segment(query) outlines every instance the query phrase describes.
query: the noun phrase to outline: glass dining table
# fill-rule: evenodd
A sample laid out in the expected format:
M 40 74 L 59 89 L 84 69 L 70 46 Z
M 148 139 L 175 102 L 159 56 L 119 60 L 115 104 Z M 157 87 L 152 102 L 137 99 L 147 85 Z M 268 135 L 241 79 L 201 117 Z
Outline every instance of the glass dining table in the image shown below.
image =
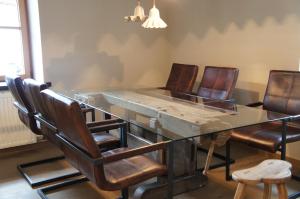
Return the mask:
M 113 116 L 127 121 L 130 125 L 130 132 L 152 142 L 164 141 L 168 141 L 168 152 L 167 157 L 168 175 L 165 179 L 150 186 L 145 185 L 140 187 L 139 194 L 144 196 L 142 198 L 147 198 L 146 194 L 151 192 L 152 198 L 155 191 L 157 197 L 163 197 L 172 198 L 174 195 L 194 189 L 201 186 L 200 181 L 205 179 L 201 172 L 197 172 L 197 147 L 199 139 L 217 134 L 226 131 L 273 121 L 282 121 L 282 130 L 283 142 L 285 141 L 286 131 L 286 124 L 291 116 L 236 104 L 232 102 L 228 101 L 213 100 L 179 92 L 172 92 L 167 90 L 154 88 L 143 88 L 139 89 L 113 89 L 91 90 L 57 91 L 58 93 L 102 112 L 108 117 Z

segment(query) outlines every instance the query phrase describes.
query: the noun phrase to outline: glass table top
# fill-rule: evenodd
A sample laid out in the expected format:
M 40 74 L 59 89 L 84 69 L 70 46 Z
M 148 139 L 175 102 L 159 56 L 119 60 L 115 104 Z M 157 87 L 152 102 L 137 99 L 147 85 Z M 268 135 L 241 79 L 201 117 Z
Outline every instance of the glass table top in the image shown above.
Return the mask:
M 111 89 L 99 91 L 89 91 L 85 90 L 77 91 L 56 91 L 60 94 L 78 101 L 101 111 L 122 119 L 147 130 L 173 140 L 179 140 L 197 137 L 205 135 L 262 123 L 281 120 L 289 118 L 290 116 L 255 108 L 239 105 L 226 101 L 215 100 L 199 97 L 192 95 L 160 89 L 148 88 L 150 89 Z

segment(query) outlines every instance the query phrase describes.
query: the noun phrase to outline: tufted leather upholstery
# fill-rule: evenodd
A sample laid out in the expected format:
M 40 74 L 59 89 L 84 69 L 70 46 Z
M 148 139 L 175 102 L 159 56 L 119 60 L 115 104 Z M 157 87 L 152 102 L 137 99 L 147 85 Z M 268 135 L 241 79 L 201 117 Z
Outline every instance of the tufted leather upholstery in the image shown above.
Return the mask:
M 268 84 L 263 102 L 263 107 L 265 110 L 282 113 L 290 115 L 295 115 L 300 114 L 300 72 L 292 71 L 284 71 L 274 70 L 270 72 Z M 251 146 L 272 152 L 275 152 L 279 150 L 282 140 L 282 128 L 280 122 L 272 122 L 267 124 L 261 124 L 256 126 L 239 129 L 232 132 L 231 139 L 236 141 L 243 142 Z M 298 141 L 300 141 L 300 122 L 293 122 L 288 124 L 287 143 Z
M 198 96 L 204 97 L 207 98 L 223 100 L 227 100 L 231 98 L 234 89 L 236 84 L 239 72 L 240 71 L 236 68 L 222 67 L 210 66 L 206 66 L 204 72 L 203 77 L 197 92 Z
M 53 112 L 58 128 L 62 133 L 58 137 L 62 143 L 62 149 L 68 161 L 91 181 L 95 183 L 100 188 L 106 190 L 119 190 L 138 183 L 156 176 L 164 174 L 166 171 L 166 167 L 142 155 L 139 155 L 138 150 L 133 151 L 133 150 L 126 148 L 121 148 L 101 153 L 90 133 L 85 123 L 83 115 L 81 113 L 79 104 L 76 102 L 58 95 L 48 89 L 41 92 L 41 93 L 48 106 L 52 108 Z M 151 145 L 142 149 L 142 153 L 149 152 Z M 124 122 L 121 127 L 127 128 Z M 151 150 L 158 150 L 156 147 Z M 100 162 L 95 163 L 96 159 Z
M 193 87 L 197 77 L 198 71 L 198 66 L 194 65 L 190 65 L 184 64 L 173 63 L 171 71 L 167 82 L 166 87 L 167 90 L 184 92 L 188 93 L 192 92 Z
M 20 119 L 33 133 L 38 134 L 42 134 L 37 126 L 34 116 L 35 111 L 32 105 L 29 101 L 29 100 L 26 96 L 24 90 L 23 81 L 20 76 L 12 75 L 7 75 L 5 78 L 6 83 L 11 93 L 16 101 L 14 103 L 15 105 L 18 109 L 18 114 Z
M 263 108 L 266 110 L 293 115 L 300 114 L 300 72 L 292 71 L 276 71 L 274 70 L 270 72 L 269 80 L 264 99 L 263 104 Z

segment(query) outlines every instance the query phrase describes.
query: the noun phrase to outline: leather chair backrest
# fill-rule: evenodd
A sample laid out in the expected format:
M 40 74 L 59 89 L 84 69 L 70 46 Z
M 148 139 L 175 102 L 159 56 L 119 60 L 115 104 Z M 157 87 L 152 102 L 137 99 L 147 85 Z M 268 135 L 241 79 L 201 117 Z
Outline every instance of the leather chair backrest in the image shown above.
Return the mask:
M 37 126 L 34 116 L 35 112 L 34 109 L 27 98 L 25 94 L 23 85 L 23 81 L 20 76 L 12 75 L 7 75 L 5 78 L 6 83 L 12 95 L 16 101 L 14 103 L 18 109 L 18 114 L 20 119 L 33 133 L 38 134 L 42 134 Z
M 51 111 L 51 115 L 53 115 L 56 124 L 59 131 L 61 131 L 60 135 L 66 139 L 69 143 L 85 153 L 92 158 L 101 158 L 101 153 L 86 125 L 80 107 L 78 103 L 74 101 L 59 95 L 52 91 L 48 89 L 41 91 L 42 98 Z M 99 185 L 106 182 L 104 173 L 103 164 L 95 165 L 91 162 L 86 159 L 79 153 L 67 144 L 62 142 L 60 146 L 65 156 L 73 166 L 77 169 L 91 181 Z
M 48 87 L 45 83 L 41 83 L 33 79 L 25 79 L 23 82 L 24 92 L 32 107 L 34 108 L 35 112 L 39 113 L 46 119 L 53 124 L 54 124 L 53 118 L 51 118 L 49 111 L 45 105 L 45 104 L 42 99 L 41 93 L 39 93 L 43 90 L 47 89 Z
M 296 71 L 287 71 L 273 70 L 270 71 L 268 83 L 263 102 L 263 108 L 266 110 L 292 115 L 300 114 L 300 72 Z
M 25 95 L 23 85 L 23 81 L 21 78 L 21 77 L 14 75 L 7 75 L 5 78 L 6 83 L 11 93 L 15 100 L 16 100 L 17 106 L 19 106 L 25 110 L 30 113 L 34 113 L 34 109 L 29 102 Z
M 57 146 L 60 146 L 60 141 L 59 143 L 57 139 L 56 136 L 57 131 L 56 126 L 53 115 L 51 115 L 51 111 L 42 98 L 41 91 L 47 89 L 48 87 L 45 83 L 41 83 L 35 80 L 31 79 L 25 79 L 23 82 L 24 88 L 24 92 L 27 98 L 37 114 L 45 121 L 41 122 L 40 123 L 40 128 L 43 135 L 50 141 Z
M 172 68 L 166 85 L 166 89 L 173 91 L 177 91 L 189 93 L 190 92 L 192 92 L 194 84 L 196 80 L 198 72 L 198 66 L 194 65 L 191 65 L 174 63 L 172 66 Z
M 239 72 L 238 68 L 222 67 L 210 66 L 206 66 L 204 72 L 197 94 L 202 97 L 220 100 L 226 100 L 231 99 L 233 91 L 235 87 L 237 80 Z
M 43 98 L 48 106 L 51 107 L 51 111 L 58 129 L 63 132 L 63 136 L 69 141 L 76 145 L 79 148 L 89 154 L 92 158 L 96 158 L 101 156 L 100 152 L 86 125 L 84 118 L 82 114 L 80 106 L 77 102 L 57 94 L 49 89 L 41 91 Z

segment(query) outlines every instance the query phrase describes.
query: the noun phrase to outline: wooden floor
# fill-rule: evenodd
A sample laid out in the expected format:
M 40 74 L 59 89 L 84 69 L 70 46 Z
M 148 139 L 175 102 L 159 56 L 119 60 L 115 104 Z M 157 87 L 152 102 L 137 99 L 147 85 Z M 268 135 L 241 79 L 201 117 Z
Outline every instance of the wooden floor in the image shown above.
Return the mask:
M 57 149 L 49 144 L 45 143 L 41 146 L 27 149 L 26 150 L 1 152 L 0 155 L 0 199 L 39 199 L 36 189 L 32 189 L 20 175 L 16 168 L 17 164 L 41 159 L 62 154 Z M 176 196 L 175 199 L 229 199 L 233 198 L 234 193 L 236 186 L 236 182 L 224 182 L 224 168 L 209 171 L 209 182 L 207 186 L 194 191 Z M 116 198 L 120 194 L 117 192 L 108 192 L 102 191 L 96 188 L 90 183 L 83 183 L 58 192 L 49 194 L 49 199 L 78 199 L 76 198 L 93 199 Z M 237 163 L 233 165 L 233 170 L 239 168 L 245 168 L 256 164 L 267 157 L 266 153 L 253 151 L 246 147 L 234 146 L 232 150 L 240 152 L 233 155 L 237 159 Z M 34 174 L 31 169 L 27 171 L 31 174 L 35 176 L 35 180 L 44 176 L 44 171 L 47 171 L 47 176 L 51 175 L 55 175 L 60 172 L 62 168 L 64 168 L 63 172 L 70 172 L 75 171 L 64 161 L 60 161 L 54 165 L 52 164 L 46 165 L 42 167 L 36 167 Z M 261 187 L 248 188 L 246 199 L 255 199 L 262 198 L 262 194 Z M 296 191 L 300 191 L 300 182 L 290 181 L 288 185 L 289 192 L 290 194 Z M 277 198 L 275 188 L 273 194 L 273 198 Z M 238 151 L 234 149 L 238 147 Z M 202 159 L 204 162 L 204 157 Z

